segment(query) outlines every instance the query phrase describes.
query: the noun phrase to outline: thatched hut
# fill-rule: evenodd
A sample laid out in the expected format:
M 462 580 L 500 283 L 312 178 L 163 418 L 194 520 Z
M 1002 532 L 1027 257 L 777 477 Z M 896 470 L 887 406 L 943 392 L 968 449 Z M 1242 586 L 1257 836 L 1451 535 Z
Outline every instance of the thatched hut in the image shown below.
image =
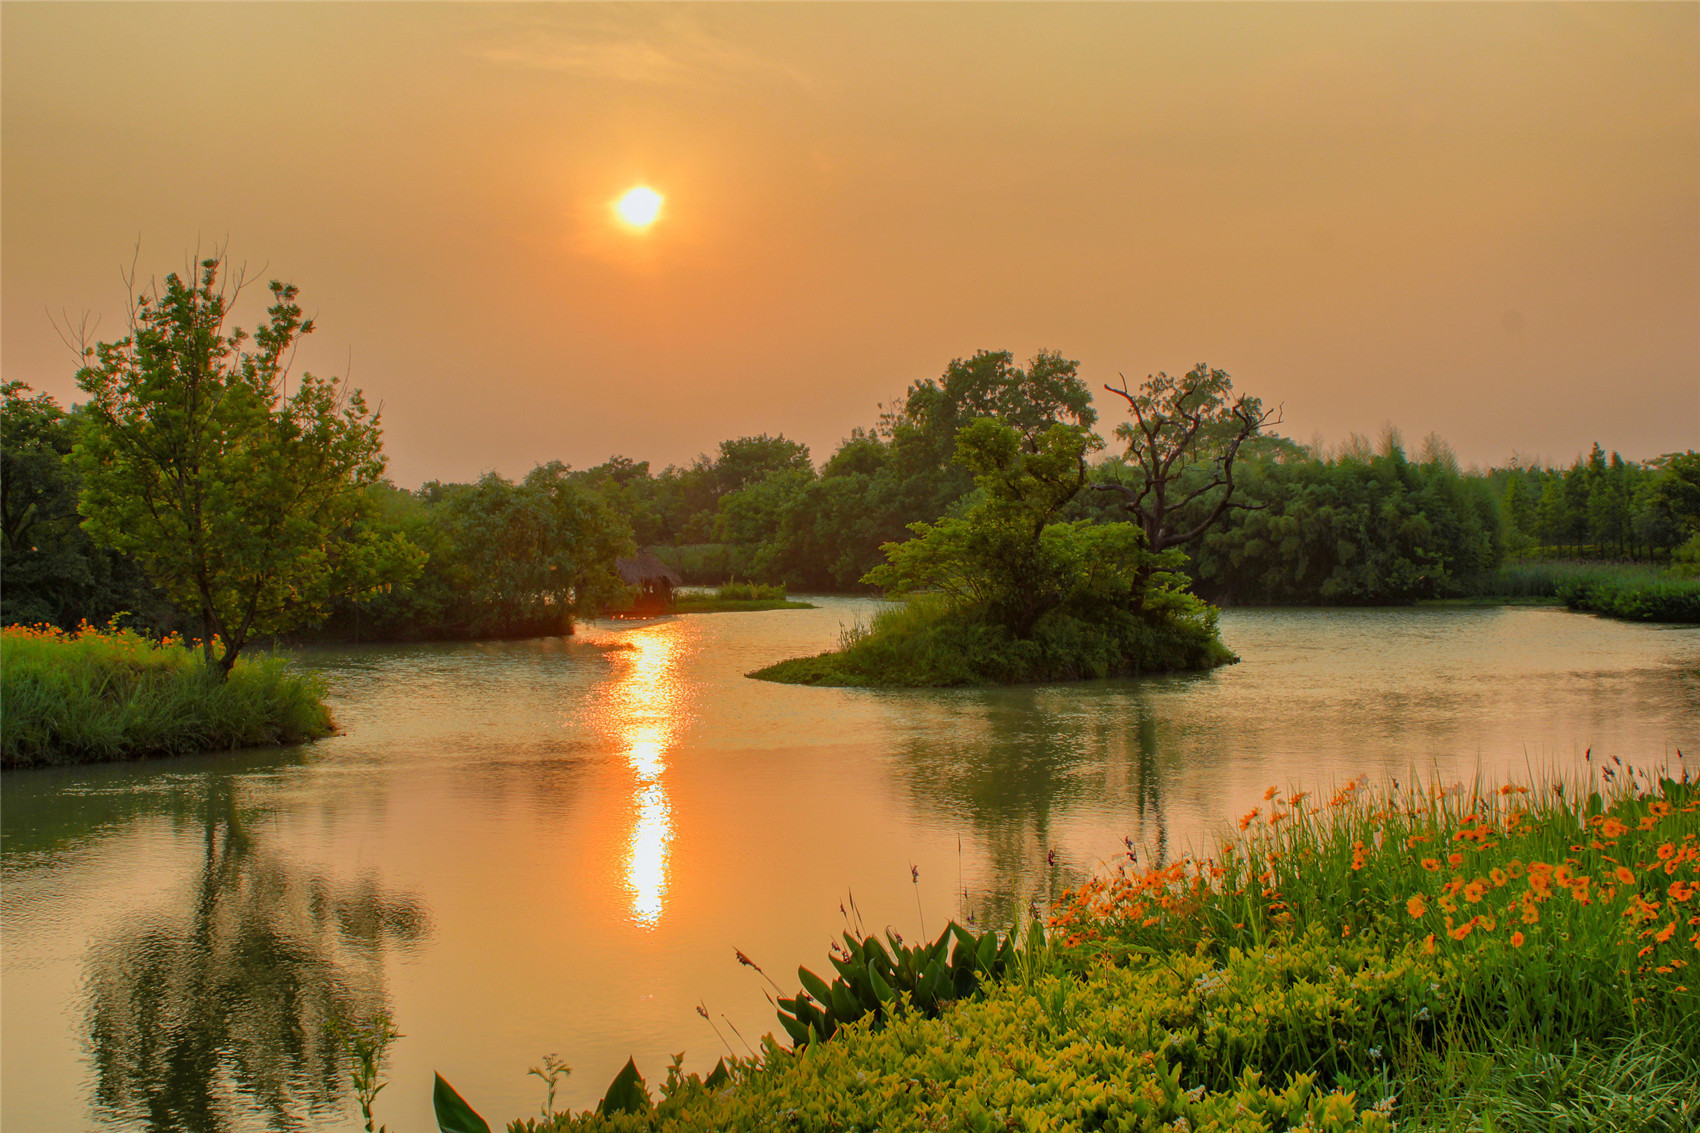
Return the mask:
M 682 582 L 681 576 L 657 557 L 652 551 L 646 549 L 629 558 L 621 558 L 616 561 L 616 569 L 625 583 L 636 591 L 635 600 L 629 608 L 615 612 L 615 616 L 636 617 L 652 616 L 670 611 L 673 604 L 673 592 Z

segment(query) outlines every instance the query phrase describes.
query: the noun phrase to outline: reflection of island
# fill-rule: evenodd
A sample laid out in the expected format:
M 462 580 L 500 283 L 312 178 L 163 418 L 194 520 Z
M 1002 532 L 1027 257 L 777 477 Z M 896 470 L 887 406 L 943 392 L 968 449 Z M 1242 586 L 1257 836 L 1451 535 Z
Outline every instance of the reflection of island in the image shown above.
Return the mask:
M 157 1130 L 211 1131 L 258 1125 L 277 1130 L 302 1128 L 306 1113 L 340 1109 L 347 1081 L 346 1057 L 325 1028 L 330 1019 L 365 1020 L 384 1007 L 382 952 L 387 944 L 417 942 L 429 931 L 425 912 L 413 898 L 385 896 L 370 880 L 348 888 L 296 870 L 285 860 L 258 847 L 236 811 L 231 776 L 207 776 L 204 862 L 187 910 L 124 926 L 94 946 L 87 977 L 90 1051 L 96 1074 L 95 1104 L 102 1116 Z
M 1035 905 L 1043 909 L 1060 890 L 1080 882 L 1088 871 L 1079 864 L 1051 861 L 1057 825 L 1071 811 L 1084 808 L 1125 815 L 1125 835 L 1147 865 L 1166 861 L 1170 851 L 1162 791 L 1172 772 L 1161 753 L 1158 720 L 1147 703 L 1123 685 L 1094 688 L 1018 688 L 955 693 L 918 706 L 904 752 L 910 792 L 921 806 L 939 815 L 966 821 L 986 853 L 990 877 L 969 903 L 979 923 L 997 925 Z
M 603 707 L 598 727 L 624 755 L 635 778 L 632 822 L 624 862 L 625 883 L 631 901 L 631 919 L 644 929 L 656 926 L 664 910 L 669 884 L 669 854 L 673 833 L 673 814 L 665 786 L 666 758 L 676 738 L 687 705 L 681 691 L 682 623 L 673 620 L 642 627 L 623 635 L 621 641 L 631 647 L 616 654 L 620 666 L 615 677 L 597 693 Z

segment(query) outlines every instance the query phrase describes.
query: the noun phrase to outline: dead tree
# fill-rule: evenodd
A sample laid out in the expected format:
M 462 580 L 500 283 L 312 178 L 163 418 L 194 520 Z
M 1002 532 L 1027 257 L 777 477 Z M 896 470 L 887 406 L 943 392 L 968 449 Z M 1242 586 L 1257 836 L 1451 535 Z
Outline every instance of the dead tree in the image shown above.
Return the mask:
M 1106 384 L 1105 389 L 1124 398 L 1134 419 L 1119 426 L 1116 435 L 1127 443 L 1126 458 L 1141 473 L 1138 484 L 1096 483 L 1093 489 L 1122 492 L 1126 509 L 1140 523 L 1152 552 L 1187 544 L 1199 538 L 1231 508 L 1253 506 L 1233 503 L 1235 461 L 1242 445 L 1267 427 L 1281 422 L 1281 407 L 1264 410 L 1259 399 L 1245 394 L 1234 398 L 1229 374 L 1200 364 L 1179 379 L 1161 372 L 1148 378 L 1137 395 L 1128 391 L 1124 375 L 1120 389 Z M 1220 491 L 1203 518 L 1181 530 L 1173 526 L 1185 517 L 1187 507 Z

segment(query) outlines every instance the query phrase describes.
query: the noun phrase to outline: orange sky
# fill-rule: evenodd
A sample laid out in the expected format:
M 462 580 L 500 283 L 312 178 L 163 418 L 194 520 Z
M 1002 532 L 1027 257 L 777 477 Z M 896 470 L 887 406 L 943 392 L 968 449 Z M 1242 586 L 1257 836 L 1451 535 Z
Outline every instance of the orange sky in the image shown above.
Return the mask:
M 382 409 L 396 482 L 518 474 L 549 458 L 585 467 L 618 452 L 661 468 L 737 435 L 776 431 L 809 443 L 817 460 L 910 383 L 979 348 L 1064 351 L 1093 383 L 1208 361 L 1285 411 L 1288 435 L 1439 431 L 1467 462 L 1501 462 L 1514 452 L 1566 461 L 1596 439 L 1634 459 L 1700 444 L 1700 5 L 467 5 L 6 5 L 0 8 L 0 369 L 70 401 L 74 366 L 46 312 L 100 315 L 99 338 L 119 336 L 126 299 L 120 276 L 140 236 L 142 273 L 164 275 L 195 246 L 222 242 L 257 275 L 294 280 L 320 328 L 302 354 L 309 370 L 352 375 Z M 642 236 L 615 227 L 608 203 L 639 182 L 666 195 L 661 221 Z

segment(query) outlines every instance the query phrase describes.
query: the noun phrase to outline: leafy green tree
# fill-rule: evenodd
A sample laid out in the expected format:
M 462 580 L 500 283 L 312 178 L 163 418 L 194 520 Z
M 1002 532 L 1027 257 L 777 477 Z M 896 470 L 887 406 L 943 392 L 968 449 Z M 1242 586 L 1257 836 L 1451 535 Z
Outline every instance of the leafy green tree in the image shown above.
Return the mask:
M 1379 454 L 1356 447 L 1333 459 L 1250 465 L 1242 486 L 1256 508 L 1236 511 L 1220 529 L 1207 533 L 1195 550 L 1199 590 L 1211 596 L 1233 601 L 1370 604 L 1467 593 L 1472 580 L 1497 566 L 1504 551 L 1498 512 L 1486 480 L 1460 475 L 1454 462 L 1438 453 L 1420 464 L 1408 460 L 1398 444 L 1389 442 Z
M 332 597 L 406 580 L 418 572 L 422 557 L 404 538 L 351 538 L 365 487 L 377 483 L 383 472 L 379 422 L 356 390 L 304 373 L 288 393 L 288 363 L 297 340 L 314 328 L 301 314 L 294 286 L 273 281 L 269 320 L 256 331 L 251 349 L 242 330 L 225 331 L 228 307 L 240 290 L 219 285 L 220 259 L 206 259 L 189 283 L 175 274 L 136 301 L 127 337 L 86 349 L 77 384 L 89 395 L 88 422 L 77 451 L 84 478 L 80 508 L 86 530 L 98 542 L 135 556 L 145 573 L 177 603 L 199 617 L 207 665 L 226 675 L 251 637 L 282 632 L 322 618 Z
M 1126 444 L 1125 461 L 1133 473 L 1131 484 L 1116 480 L 1093 485 L 1096 489 L 1121 492 L 1127 512 L 1138 522 L 1152 551 L 1193 543 L 1216 523 L 1233 504 L 1235 463 L 1242 446 L 1268 426 L 1280 422 L 1280 409 L 1264 410 L 1259 399 L 1249 395 L 1234 396 L 1229 374 L 1201 363 L 1179 378 L 1161 372 L 1148 378 L 1137 393 L 1106 385 L 1104 389 L 1125 399 L 1133 419 L 1119 426 L 1115 435 Z
M 122 612 L 128 623 L 162 628 L 173 623 L 175 611 L 148 583 L 129 557 L 96 546 L 81 527 L 77 507 L 81 478 L 71 458 L 80 413 L 67 413 L 47 394 L 32 394 L 25 382 L 13 381 L 0 385 L 0 568 L 5 583 L 0 592 L 0 619 L 7 623 L 52 623 L 69 630 L 85 619 L 101 625 Z

